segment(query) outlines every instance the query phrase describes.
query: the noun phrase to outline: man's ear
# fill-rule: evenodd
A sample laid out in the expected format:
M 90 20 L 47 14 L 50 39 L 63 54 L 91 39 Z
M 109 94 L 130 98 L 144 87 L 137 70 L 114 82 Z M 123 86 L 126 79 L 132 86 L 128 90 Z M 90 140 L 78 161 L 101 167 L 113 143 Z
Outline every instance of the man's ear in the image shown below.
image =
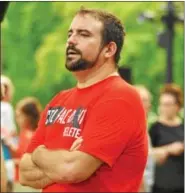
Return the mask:
M 105 51 L 105 56 L 106 58 L 110 58 L 110 57 L 114 56 L 117 50 L 117 46 L 115 42 L 111 42 L 106 46 Z

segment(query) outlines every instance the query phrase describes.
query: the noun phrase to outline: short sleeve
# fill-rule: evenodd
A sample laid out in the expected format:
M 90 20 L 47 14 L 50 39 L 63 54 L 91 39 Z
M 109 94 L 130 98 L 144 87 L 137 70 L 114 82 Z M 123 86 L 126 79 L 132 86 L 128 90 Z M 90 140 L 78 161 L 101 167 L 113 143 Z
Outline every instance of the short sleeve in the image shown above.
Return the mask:
M 153 147 L 156 147 L 157 145 L 157 140 L 158 136 L 157 138 L 158 133 L 157 135 L 158 129 L 156 123 L 154 123 L 153 125 L 152 123 L 150 130 L 149 128 L 149 133 L 151 141 Z
M 137 110 L 133 106 L 129 104 L 125 101 L 121 99 L 117 99 L 115 100 L 111 100 L 107 102 L 100 104 L 92 109 L 89 116 L 86 121 L 82 135 L 83 137 L 83 142 L 79 150 L 98 158 L 109 165 L 111 167 L 113 166 L 116 160 L 121 154 L 124 150 L 130 141 L 136 130 L 138 126 L 137 123 L 137 118 L 136 114 Z

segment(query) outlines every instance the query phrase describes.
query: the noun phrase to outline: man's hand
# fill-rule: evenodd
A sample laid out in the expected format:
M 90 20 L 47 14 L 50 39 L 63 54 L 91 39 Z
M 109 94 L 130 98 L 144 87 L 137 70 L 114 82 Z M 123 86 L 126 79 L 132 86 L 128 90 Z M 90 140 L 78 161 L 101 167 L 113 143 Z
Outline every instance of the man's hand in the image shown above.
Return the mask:
M 83 141 L 82 137 L 80 137 L 76 139 L 73 143 L 70 149 L 70 151 L 75 151 L 79 149 Z M 37 153 L 38 154 L 41 150 L 42 151 L 43 148 L 46 148 L 45 145 L 42 145 L 38 146 L 32 154 L 32 159 L 33 157 L 32 161 L 34 161 L 34 155 L 35 157 Z
M 20 181 L 24 180 L 26 177 L 26 180 L 30 180 L 30 181 L 39 179 L 41 175 L 42 177 L 43 173 L 38 167 L 37 169 L 37 167 L 32 161 L 30 158 L 31 158 L 31 154 L 25 154 L 22 159 L 21 159 L 19 168 L 20 172 L 20 174 L 23 174 L 21 175 L 20 176 Z M 34 176 L 35 169 L 36 170 L 38 170 L 35 174 Z M 21 178 L 23 177 L 24 179 Z
M 80 137 L 76 139 L 73 143 L 70 149 L 70 151 L 74 151 L 79 149 L 83 141 L 83 139 L 84 138 Z
M 46 147 L 42 145 L 36 148 L 34 152 L 32 154 L 32 161 L 51 179 L 56 183 L 78 183 L 83 181 L 89 178 L 103 163 L 101 160 L 91 155 L 81 151 L 78 151 L 78 149 L 82 143 L 82 138 L 77 138 L 74 142 L 69 150 L 60 149 L 54 150 L 47 149 Z M 88 167 L 91 166 L 90 168 Z
M 37 147 L 34 151 L 31 156 L 31 158 L 34 164 L 36 164 L 39 168 L 39 165 L 37 165 L 37 161 L 36 161 L 38 157 L 42 155 L 44 151 L 47 154 L 48 149 L 44 146 L 46 145 L 41 145 Z M 83 140 L 82 137 L 80 137 L 76 139 L 73 143 L 69 151 L 71 152 L 74 151 L 78 150 L 81 145 Z M 56 166 L 55 164 L 53 165 L 52 161 L 50 164 L 50 168 L 52 168 Z M 46 176 L 48 174 L 46 170 L 45 171 Z M 40 169 L 44 171 L 44 168 L 42 168 Z M 66 151 L 65 149 L 64 151 Z
M 38 157 L 42 155 L 43 152 L 47 152 L 49 150 L 44 146 L 46 145 L 41 145 L 37 147 L 31 155 L 32 165 L 33 163 L 32 167 L 35 167 L 36 166 L 41 169 L 42 172 L 43 170 L 45 174 L 48 176 L 49 176 L 46 170 L 45 171 L 44 171 L 44 169 L 45 168 L 41 168 L 39 167 L 41 166 L 37 165 L 37 161 L 36 161 Z M 80 147 L 83 140 L 82 137 L 80 137 L 76 139 L 73 143 L 70 149 L 70 151 L 74 151 L 78 150 L 79 146 Z M 55 163 L 54 166 L 52 162 L 50 164 L 50 168 L 51 168 L 55 167 Z
M 80 137 L 75 140 L 70 148 L 70 151 L 75 151 L 79 149 L 83 141 L 83 139 L 84 138 Z M 33 153 L 35 153 L 31 155 L 34 156 L 34 154 L 39 153 L 37 152 L 43 149 L 41 148 L 46 148 L 45 145 L 41 145 L 37 147 Z
M 43 171 L 38 168 L 32 161 L 31 158 L 31 154 L 25 153 L 27 154 L 24 154 L 20 162 L 19 169 L 20 173 L 19 178 L 20 183 L 25 186 L 29 186 L 37 189 L 41 189 L 53 183 L 53 181 L 46 176 Z

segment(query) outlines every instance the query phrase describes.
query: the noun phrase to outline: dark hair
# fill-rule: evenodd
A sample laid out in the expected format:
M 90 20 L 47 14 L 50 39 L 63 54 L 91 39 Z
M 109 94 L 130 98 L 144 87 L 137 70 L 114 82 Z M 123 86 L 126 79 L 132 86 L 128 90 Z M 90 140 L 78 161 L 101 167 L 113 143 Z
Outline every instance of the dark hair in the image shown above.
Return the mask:
M 94 9 L 89 9 L 82 7 L 81 7 L 79 11 L 77 11 L 76 15 L 79 14 L 85 15 L 86 14 L 90 15 L 96 19 L 102 22 L 103 26 L 102 37 L 103 45 L 105 45 L 111 42 L 111 41 L 116 43 L 117 47 L 117 50 L 115 54 L 115 62 L 118 63 L 120 59 L 120 55 L 124 41 L 125 32 L 124 27 L 121 22 L 117 17 L 112 14 L 105 11 Z
M 18 102 L 17 106 L 15 107 L 19 110 L 26 115 L 31 125 L 31 127 L 34 131 L 37 128 L 40 117 L 40 116 L 42 109 L 41 105 L 38 99 L 37 99 L 33 97 L 27 97 Z
M 176 100 L 176 104 L 180 107 L 184 106 L 183 105 L 183 94 L 182 90 L 178 85 L 174 84 L 166 84 L 166 86 L 165 84 L 163 88 L 161 88 L 161 90 L 160 95 L 165 94 L 169 94 L 173 96 L 174 96 L 175 100 Z

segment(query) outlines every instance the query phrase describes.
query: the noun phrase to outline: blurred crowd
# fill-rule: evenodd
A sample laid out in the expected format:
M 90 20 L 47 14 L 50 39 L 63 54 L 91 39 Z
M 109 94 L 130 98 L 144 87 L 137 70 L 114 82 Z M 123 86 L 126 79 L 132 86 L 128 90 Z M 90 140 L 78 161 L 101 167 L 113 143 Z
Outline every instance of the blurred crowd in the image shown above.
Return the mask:
M 1 75 L 1 146 L 2 150 L 1 153 L 4 160 L 2 168 L 6 171 L 2 176 L 3 181 L 0 183 L 6 183 L 6 185 L 1 185 L 2 191 L 5 192 L 18 192 L 22 190 L 22 192 L 33 192 L 34 190 L 30 188 L 26 187 L 26 189 L 19 184 L 19 165 L 20 159 L 24 153 L 37 127 L 40 116 L 42 109 L 40 101 L 37 98 L 28 96 L 20 100 L 16 105 L 15 110 L 11 103 L 14 92 L 14 87 L 12 81 L 8 77 Z
M 159 95 L 158 104 L 157 113 L 152 112 L 152 93 L 143 85 L 134 85 L 141 97 L 146 114 L 149 144 L 149 149 L 148 160 L 144 174 L 142 183 L 140 188 L 140 192 L 168 192 L 173 189 L 177 192 L 184 192 L 184 135 L 183 100 L 183 92 L 179 86 L 175 84 L 165 84 L 161 89 Z M 30 188 L 21 186 L 19 182 L 19 165 L 20 159 L 24 153 L 37 127 L 41 112 L 42 112 L 42 107 L 40 101 L 36 98 L 31 96 L 27 96 L 19 101 L 14 108 L 12 104 L 12 101 L 14 93 L 14 85 L 9 77 L 1 75 L 1 192 L 30 192 L 39 191 Z
M 142 181 L 140 192 L 166 193 L 169 192 L 184 192 L 184 135 L 183 100 L 183 93 L 181 89 L 178 85 L 174 84 L 165 84 L 161 89 L 159 94 L 158 109 L 156 116 L 152 115 L 152 120 L 150 120 L 150 111 L 152 104 L 152 96 L 148 89 L 142 85 L 136 85 L 136 89 L 137 89 L 142 99 L 148 121 L 149 147 L 148 161 L 143 178 L 143 183 Z

